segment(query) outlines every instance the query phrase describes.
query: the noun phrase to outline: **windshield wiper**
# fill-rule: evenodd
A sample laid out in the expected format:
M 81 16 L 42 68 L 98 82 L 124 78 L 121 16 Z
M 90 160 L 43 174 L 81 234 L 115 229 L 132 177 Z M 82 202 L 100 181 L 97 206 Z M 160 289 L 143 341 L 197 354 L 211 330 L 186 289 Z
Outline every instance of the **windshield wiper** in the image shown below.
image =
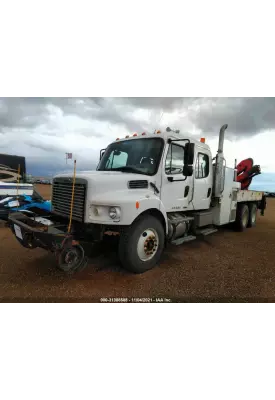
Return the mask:
M 145 173 L 134 167 L 128 166 L 121 166 L 123 167 L 119 167 L 110 169 L 110 171 L 114 171 L 129 172 L 140 174 L 145 174 Z

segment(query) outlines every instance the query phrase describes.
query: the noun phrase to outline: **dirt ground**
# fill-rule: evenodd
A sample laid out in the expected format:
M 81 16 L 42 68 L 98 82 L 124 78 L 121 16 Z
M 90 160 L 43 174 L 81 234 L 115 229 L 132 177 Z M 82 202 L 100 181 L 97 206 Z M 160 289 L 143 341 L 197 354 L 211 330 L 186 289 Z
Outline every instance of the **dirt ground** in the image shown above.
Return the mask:
M 22 247 L 11 234 L 10 230 L 0 223 L 0 301 L 56 301 L 63 302 L 71 301 L 96 302 L 103 298 L 129 298 L 127 300 L 143 298 L 159 298 L 185 302 L 194 301 L 266 301 L 273 302 L 275 298 L 275 200 L 269 199 L 265 217 L 258 216 L 257 226 L 242 233 L 237 233 L 229 229 L 220 229 L 217 233 L 202 240 L 197 240 L 181 246 L 169 246 L 163 255 L 161 263 L 154 269 L 142 275 L 133 275 L 122 269 L 119 264 L 115 249 L 104 249 L 103 253 L 90 258 L 88 266 L 85 270 L 71 277 L 65 277 L 56 269 L 54 256 L 41 249 L 29 250 Z M 51 186 L 38 185 L 37 190 L 46 198 L 50 198 Z

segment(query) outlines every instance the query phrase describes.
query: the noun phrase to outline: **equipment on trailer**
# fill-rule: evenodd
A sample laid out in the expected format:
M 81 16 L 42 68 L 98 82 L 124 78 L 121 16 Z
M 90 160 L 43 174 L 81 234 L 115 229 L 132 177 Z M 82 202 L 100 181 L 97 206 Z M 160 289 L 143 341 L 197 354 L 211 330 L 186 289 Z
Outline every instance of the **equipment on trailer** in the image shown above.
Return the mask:
M 16 195 L 4 194 L 5 188 L 2 193 L 0 188 L 0 220 L 8 220 L 9 213 L 16 212 L 26 210 L 34 212 L 41 214 L 49 213 L 51 210 L 51 201 L 46 200 L 37 192 L 31 188 L 32 195 L 23 195 L 25 194 Z M 20 190 L 19 192 L 23 191 L 23 189 Z

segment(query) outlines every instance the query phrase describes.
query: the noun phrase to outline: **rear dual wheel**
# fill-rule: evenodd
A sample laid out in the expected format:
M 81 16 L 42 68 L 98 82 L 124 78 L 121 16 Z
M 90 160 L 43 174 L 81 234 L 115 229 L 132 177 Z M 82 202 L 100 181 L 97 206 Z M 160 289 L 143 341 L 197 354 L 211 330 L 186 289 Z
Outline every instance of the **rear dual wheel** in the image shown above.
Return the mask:
M 257 211 L 258 209 L 256 204 L 254 203 L 253 203 L 249 205 L 249 218 L 247 227 L 249 228 L 257 226 L 256 225 Z
M 238 231 L 242 232 L 247 228 L 253 227 L 256 225 L 257 207 L 255 203 L 250 204 L 248 205 L 244 203 L 239 203 L 237 207 L 237 211 L 235 224 Z

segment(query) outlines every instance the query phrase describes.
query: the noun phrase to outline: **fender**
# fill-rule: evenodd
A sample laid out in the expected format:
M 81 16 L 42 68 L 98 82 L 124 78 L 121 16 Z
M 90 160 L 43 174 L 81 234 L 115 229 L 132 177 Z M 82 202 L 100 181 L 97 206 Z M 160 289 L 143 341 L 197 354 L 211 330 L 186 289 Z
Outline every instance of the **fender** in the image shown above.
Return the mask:
M 166 234 L 168 231 L 168 224 L 166 211 L 161 199 L 157 196 L 147 191 L 141 193 L 133 192 L 131 193 L 127 192 L 127 197 L 125 191 L 112 193 L 106 193 L 105 196 L 94 196 L 93 200 L 88 205 L 86 213 L 86 222 L 89 223 L 111 225 L 109 224 L 129 226 L 142 214 L 153 210 L 157 210 L 162 215 L 165 222 Z M 120 206 L 122 211 L 120 221 L 110 220 L 108 210 L 110 206 Z M 99 212 L 95 214 L 93 211 L 93 207 L 97 207 Z
M 162 219 L 162 221 L 164 224 L 166 236 L 168 233 L 168 223 L 167 214 L 164 206 L 162 202 L 160 200 L 159 202 L 159 206 L 157 209 L 156 207 L 148 208 L 141 212 L 136 217 L 133 222 L 142 215 L 147 213 L 153 215 L 157 216 L 158 214 Z

